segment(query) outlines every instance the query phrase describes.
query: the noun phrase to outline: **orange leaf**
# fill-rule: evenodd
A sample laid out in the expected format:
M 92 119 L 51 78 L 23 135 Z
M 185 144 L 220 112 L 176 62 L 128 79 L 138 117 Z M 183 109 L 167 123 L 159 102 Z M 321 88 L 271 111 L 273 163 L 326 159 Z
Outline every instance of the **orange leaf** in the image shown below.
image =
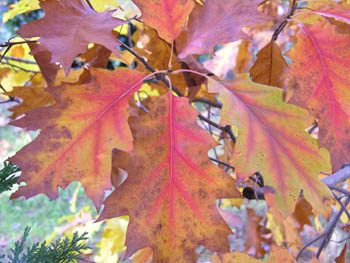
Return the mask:
M 119 54 L 118 50 L 116 46 L 119 42 L 112 33 L 112 29 L 119 26 L 127 22 L 114 18 L 107 12 L 97 13 L 89 8 L 89 6 L 82 0 L 48 0 L 39 2 L 41 7 L 45 13 L 44 19 L 36 20 L 24 25 L 20 31 L 22 37 L 40 37 L 40 43 L 48 49 L 51 53 L 51 62 L 60 62 L 62 65 L 66 74 L 68 74 L 72 63 L 76 55 L 85 51 L 89 43 L 101 44 L 109 49 L 117 55 Z
M 340 254 L 335 258 L 335 262 L 338 263 L 345 263 L 346 261 L 346 259 L 347 245 L 345 242 L 345 245 Z
M 320 22 L 314 25 L 306 25 L 300 24 L 301 28 L 297 35 L 297 42 L 287 54 L 294 61 L 290 66 L 290 70 L 285 73 L 287 78 L 293 77 L 296 81 L 294 94 L 290 100 L 291 103 L 298 105 L 307 109 L 318 119 L 319 129 L 319 138 L 320 146 L 328 148 L 330 152 L 333 171 L 339 170 L 344 162 L 350 161 L 350 109 L 349 105 L 350 97 L 350 88 L 349 90 L 350 78 L 349 70 L 350 64 L 350 35 L 340 35 L 335 32 L 335 27 L 325 22 Z
M 282 55 L 281 51 L 277 44 L 273 40 L 257 53 L 257 59 L 250 71 L 252 76 L 252 80 L 257 83 L 267 85 L 278 87 L 282 87 L 281 80 L 282 75 L 284 69 L 288 66 Z
M 186 36 L 180 40 L 185 42 L 180 44 L 182 50 L 179 55 L 180 59 L 192 54 L 211 54 L 215 45 L 225 43 L 232 42 L 249 37 L 242 31 L 242 28 L 251 24 L 267 21 L 268 17 L 257 10 L 258 5 L 263 1 L 259 0 L 251 0 L 247 1 L 237 0 L 209 0 L 211 1 L 206 1 L 204 5 L 196 5 L 190 17 L 188 29 Z
M 43 87 L 31 86 L 26 86 L 22 87 L 14 87 L 12 91 L 4 93 L 8 96 L 23 98 L 23 102 L 10 108 L 9 111 L 14 112 L 11 116 L 12 119 L 15 119 L 25 113 L 32 110 L 49 105 L 54 105 L 55 101 L 51 95 L 46 91 L 45 91 Z
M 289 252 L 287 248 L 282 247 L 272 246 L 271 251 L 269 255 L 267 260 L 264 260 L 256 259 L 242 252 L 235 251 L 235 252 L 225 254 L 221 255 L 214 255 L 212 258 L 212 262 L 215 263 L 236 263 L 240 262 L 249 263 L 259 263 L 263 262 L 274 263 L 296 263 L 295 259 L 293 257 Z
M 128 112 L 128 99 L 135 91 L 141 87 L 143 74 L 126 68 L 119 68 L 113 71 L 98 69 L 91 69 L 92 78 L 89 83 L 82 85 L 65 84 L 59 87 L 47 88 L 56 101 L 55 106 L 42 108 L 27 113 L 25 117 L 13 123 L 14 125 L 31 129 L 41 129 L 40 135 L 32 142 L 20 150 L 10 161 L 19 165 L 23 171 L 19 181 L 25 181 L 28 185 L 20 188 L 11 198 L 22 196 L 27 198 L 42 193 L 53 199 L 57 197 L 57 186 L 64 188 L 73 181 L 79 180 L 98 210 L 104 198 L 104 190 L 111 188 L 110 176 L 111 172 L 111 157 L 113 148 L 118 148 L 127 151 L 132 151 L 132 136 L 127 124 Z
M 134 0 L 133 2 L 141 9 L 142 13 L 141 17 L 146 24 L 157 30 L 159 36 L 163 39 L 169 43 L 173 42 L 177 38 L 184 26 L 195 4 L 193 0 Z
M 153 251 L 153 262 L 194 262 L 197 257 L 195 251 L 198 245 L 203 245 L 214 251 L 227 251 L 229 247 L 227 238 L 231 231 L 220 215 L 214 201 L 219 198 L 227 198 L 240 197 L 240 193 L 235 187 L 235 181 L 208 159 L 208 150 L 216 145 L 208 133 L 197 125 L 197 113 L 189 104 L 188 99 L 176 97 L 169 93 L 152 100 L 149 113 L 139 118 L 130 117 L 129 122 L 134 135 L 134 155 L 118 152 L 113 162 L 119 164 L 120 168 L 128 172 L 128 176 L 125 182 L 114 191 L 107 199 L 100 220 L 125 215 L 131 216 L 126 239 L 126 257 L 129 257 L 138 250 L 145 247 L 151 247 Z
M 278 192 L 274 195 L 264 193 L 269 206 L 274 206 L 285 215 L 292 213 L 301 189 L 304 189 L 305 197 L 312 202 L 312 206 L 322 210 L 323 204 L 322 197 L 330 195 L 326 187 L 317 177 L 321 171 L 329 172 L 329 157 L 325 149 L 318 150 L 317 141 L 307 134 L 304 129 L 313 121 L 304 109 L 282 102 L 282 89 L 256 84 L 250 81 L 247 75 L 237 77 L 237 81 L 227 82 L 222 82 L 223 85 L 210 82 L 209 92 L 219 92 L 223 103 L 223 107 L 221 115 L 222 124 L 235 125 L 238 129 L 238 135 L 232 159 L 238 176 L 244 179 L 258 171 L 264 176 L 265 185 L 271 186 Z

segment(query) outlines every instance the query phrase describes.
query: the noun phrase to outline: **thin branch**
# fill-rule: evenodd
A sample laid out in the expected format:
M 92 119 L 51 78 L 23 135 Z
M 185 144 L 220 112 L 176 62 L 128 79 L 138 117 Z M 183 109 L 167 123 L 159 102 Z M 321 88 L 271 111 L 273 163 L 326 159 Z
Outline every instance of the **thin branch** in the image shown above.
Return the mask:
M 217 103 L 213 102 L 206 98 L 196 98 L 198 99 L 194 99 L 190 102 L 197 102 L 204 103 L 208 105 L 216 108 L 220 108 L 220 109 L 222 108 L 222 104 L 221 103 Z
M 120 40 L 121 45 L 133 55 L 150 71 L 153 73 L 155 70 L 146 60 L 135 52 L 128 46 L 122 42 Z M 164 74 L 157 73 L 156 75 L 155 75 L 157 79 L 161 81 L 169 88 L 170 86 L 168 80 L 166 79 Z M 183 97 L 184 96 L 177 88 L 173 86 L 172 89 L 179 97 Z
M 311 246 L 314 243 L 319 240 L 327 234 L 324 233 L 322 234 L 316 238 L 312 240 L 303 247 L 299 252 L 296 258 L 297 263 L 298 261 L 298 260 L 307 247 Z
M 95 10 L 90 1 L 88 0 L 86 0 L 87 3 L 90 8 L 94 11 L 95 11 Z
M 332 191 L 332 193 L 337 202 L 338 202 L 343 209 L 346 214 L 348 218 L 349 219 L 350 219 L 350 215 L 346 208 L 337 195 Z
M 3 62 L 0 62 L 1 64 L 5 64 L 18 69 L 29 73 L 40 73 L 40 71 L 29 70 L 24 68 L 17 65 L 11 64 L 12 63 L 1 61 Z
M 12 42 L 5 42 L 4 44 L 0 44 L 0 47 L 6 47 L 15 45 L 20 44 L 22 44 L 35 43 L 39 41 L 35 40 L 25 40 L 27 41 Z
M 7 60 L 11 60 L 20 62 L 30 64 L 37 64 L 36 61 L 28 60 L 15 57 L 9 56 L 4 56 L 3 58 Z
M 224 165 L 229 168 L 231 168 L 234 172 L 235 168 L 234 167 L 227 163 L 217 159 L 210 157 L 209 158 L 209 159 L 219 164 Z
M 330 239 L 334 229 L 339 219 L 344 211 L 344 207 L 346 210 L 346 206 L 349 204 L 350 200 L 350 196 L 349 195 L 344 204 L 335 216 L 335 217 L 332 218 L 329 224 L 326 228 L 324 232 L 326 234 L 323 239 L 322 243 L 318 250 L 316 254 L 316 258 L 318 259 L 323 249 L 327 244 Z
M 202 115 L 198 115 L 198 118 L 219 129 L 227 133 L 230 137 L 233 142 L 236 142 L 236 137 L 234 135 L 230 125 L 222 126 L 210 120 Z
M 349 163 L 345 163 L 340 170 L 339 170 L 335 173 L 330 175 L 327 177 L 322 179 L 323 182 L 328 186 L 334 186 L 341 182 L 345 181 L 346 179 L 350 178 L 350 165 L 347 164 Z
M 295 11 L 297 7 L 297 0 L 293 0 L 292 6 L 289 13 L 282 22 L 276 29 L 273 35 L 272 36 L 272 41 L 276 41 L 277 40 L 279 35 L 285 27 L 287 24 L 289 19 L 293 16 Z

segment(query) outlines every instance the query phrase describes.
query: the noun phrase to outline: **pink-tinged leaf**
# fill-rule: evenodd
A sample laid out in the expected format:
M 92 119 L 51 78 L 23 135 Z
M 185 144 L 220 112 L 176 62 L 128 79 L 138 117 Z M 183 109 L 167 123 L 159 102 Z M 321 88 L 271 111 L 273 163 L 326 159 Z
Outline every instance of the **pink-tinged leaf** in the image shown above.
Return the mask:
M 330 169 L 328 152 L 324 149 L 318 150 L 317 141 L 304 131 L 313 120 L 306 111 L 296 106 L 283 102 L 281 89 L 250 82 L 248 75 L 238 76 L 237 81 L 217 83 L 210 82 L 209 91 L 219 93 L 223 103 L 221 119 L 223 125 L 235 125 L 238 129 L 238 135 L 233 154 L 232 161 L 239 178 L 246 178 L 258 171 L 262 174 L 266 185 L 271 186 L 276 190 L 276 194 L 266 194 L 265 198 L 270 206 L 273 206 L 283 214 L 287 215 L 293 212 L 301 189 L 303 189 L 307 199 L 311 201 L 312 206 L 321 210 L 323 206 L 323 197 L 328 197 L 329 193 L 326 187 L 318 178 L 319 172 L 328 172 Z
M 194 0 L 134 0 L 134 3 L 141 9 L 142 13 L 141 19 L 148 25 L 157 30 L 159 36 L 166 41 L 170 43 L 174 41 L 178 36 L 182 30 L 195 4 Z
M 308 4 L 308 8 L 312 9 L 314 14 L 315 13 L 326 17 L 333 18 L 336 20 L 350 24 L 350 5 L 343 2 L 337 3 L 336 3 L 332 1 L 317 1 L 313 2 L 309 2 Z
M 101 207 L 104 197 L 104 190 L 111 188 L 110 178 L 112 165 L 111 160 L 113 147 L 128 151 L 132 151 L 132 136 L 127 122 L 128 114 L 128 100 L 136 90 L 141 87 L 143 74 L 129 69 L 122 68 L 112 71 L 91 68 L 92 78 L 89 83 L 81 85 L 65 84 L 63 86 L 48 88 L 48 92 L 55 98 L 56 104 L 50 107 L 43 107 L 27 113 L 25 117 L 12 123 L 13 125 L 30 129 L 41 129 L 40 135 L 32 142 L 23 148 L 13 157 L 8 160 L 17 164 L 23 170 L 19 181 L 24 181 L 28 185 L 19 188 L 17 192 L 13 194 L 12 198 L 23 196 L 27 198 L 41 193 L 45 194 L 52 199 L 57 197 L 57 187 L 65 187 L 74 181 L 80 181 L 97 208 Z
M 40 6 L 44 10 L 45 14 L 43 19 L 33 21 L 23 26 L 20 32 L 21 36 L 27 38 L 36 37 L 40 37 L 39 41 L 47 49 L 51 52 L 51 62 L 60 62 L 64 69 L 67 75 L 74 59 L 79 53 L 84 53 L 89 43 L 93 43 L 100 44 L 106 47 L 117 55 L 120 54 L 116 46 L 120 43 L 112 33 L 113 29 L 127 22 L 119 19 L 113 18 L 109 13 L 105 12 L 97 13 L 90 8 L 83 0 L 48 0 L 40 2 Z
M 181 43 L 177 43 L 177 45 L 181 51 L 178 57 L 183 58 L 191 54 L 211 54 L 215 45 L 224 43 L 233 42 L 242 39 L 249 38 L 242 30 L 243 27 L 257 23 L 264 22 L 269 18 L 265 15 L 257 10 L 258 5 L 263 1 L 259 0 L 224 0 L 212 0 L 204 2 L 206 3 L 202 6 L 197 4 L 190 17 L 188 30 L 183 38 Z
M 300 24 L 300 30 L 296 36 L 297 42 L 286 55 L 291 58 L 293 62 L 290 66 L 290 70 L 285 73 L 285 78 L 294 79 L 294 93 L 289 102 L 300 106 L 307 109 L 318 119 L 319 131 L 318 139 L 321 147 L 326 147 L 330 152 L 333 171 L 339 170 L 344 162 L 350 162 L 350 92 L 350 35 L 344 34 L 336 34 L 335 27 L 326 22 L 320 22 L 313 25 L 306 25 Z
M 188 99 L 176 97 L 170 93 L 153 99 L 150 105 L 150 112 L 138 118 L 130 116 L 129 123 L 134 135 L 134 155 L 118 152 L 112 162 L 129 173 L 125 182 L 114 191 L 107 199 L 100 220 L 125 215 L 131 216 L 126 239 L 126 258 L 145 247 L 151 247 L 153 251 L 153 263 L 178 262 L 194 262 L 198 258 L 194 250 L 200 245 L 204 245 L 212 251 L 225 251 L 229 250 L 228 236 L 231 232 L 220 215 L 216 207 L 215 200 L 219 198 L 229 198 L 240 197 L 240 193 L 235 187 L 235 181 L 208 159 L 208 150 L 217 145 L 208 133 L 197 125 L 197 113 L 189 104 Z

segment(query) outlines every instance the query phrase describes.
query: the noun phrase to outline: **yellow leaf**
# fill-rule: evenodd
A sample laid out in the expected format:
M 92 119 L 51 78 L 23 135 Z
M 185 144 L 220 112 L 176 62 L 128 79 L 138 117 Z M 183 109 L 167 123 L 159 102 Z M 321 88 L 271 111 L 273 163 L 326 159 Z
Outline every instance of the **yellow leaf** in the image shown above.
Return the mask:
M 38 9 L 40 9 L 39 2 L 39 0 L 22 0 L 17 3 L 10 6 L 10 10 L 3 14 L 3 23 L 5 23 L 9 20 L 10 20 L 17 15 L 20 14 Z

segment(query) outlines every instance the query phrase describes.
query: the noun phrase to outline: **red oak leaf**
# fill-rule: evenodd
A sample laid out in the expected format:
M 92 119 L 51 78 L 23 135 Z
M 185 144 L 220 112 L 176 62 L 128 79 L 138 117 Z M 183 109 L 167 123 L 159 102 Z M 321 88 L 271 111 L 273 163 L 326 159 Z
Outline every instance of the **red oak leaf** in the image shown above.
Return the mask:
M 51 52 L 51 62 L 60 62 L 67 75 L 75 57 L 80 53 L 85 52 L 88 44 L 91 43 L 101 44 L 109 49 L 117 55 L 119 54 L 117 47 L 116 47 L 119 42 L 112 32 L 113 28 L 117 27 L 127 22 L 114 18 L 107 12 L 96 13 L 82 0 L 47 0 L 40 2 L 40 6 L 44 10 L 45 14 L 43 19 L 33 21 L 23 26 L 20 32 L 21 36 L 26 38 L 35 37 L 40 37 L 39 42 Z
M 176 39 L 180 33 L 184 26 L 195 4 L 193 0 L 134 0 L 135 4 L 141 9 L 142 13 L 142 18 L 146 24 L 157 30 L 158 33 L 161 38 L 170 43 Z
M 53 87 L 47 89 L 57 102 L 54 106 L 40 108 L 27 113 L 25 117 L 12 123 L 14 125 L 31 129 L 41 129 L 40 135 L 32 142 L 23 148 L 13 157 L 8 160 L 16 164 L 23 170 L 19 181 L 25 181 L 27 185 L 19 189 L 11 198 L 23 196 L 27 198 L 42 193 L 53 199 L 57 197 L 57 186 L 64 188 L 74 181 L 80 181 L 97 208 L 101 205 L 104 198 L 104 190 L 111 188 L 110 178 L 111 172 L 111 159 L 113 147 L 128 151 L 132 151 L 132 136 L 127 123 L 128 113 L 128 99 L 135 91 L 141 87 L 143 74 L 129 69 L 122 68 L 112 71 L 91 68 L 92 78 L 89 83 L 81 85 L 65 84 L 59 87 Z
M 304 131 L 309 126 L 313 119 L 305 110 L 290 104 L 285 103 L 282 98 L 282 89 L 257 84 L 250 81 L 248 75 L 237 76 L 237 81 L 217 83 L 210 82 L 209 92 L 219 93 L 223 103 L 221 118 L 222 124 L 235 125 L 238 129 L 238 135 L 233 154 L 232 161 L 238 177 L 246 178 L 258 171 L 262 174 L 266 185 L 271 186 L 276 190 L 276 194 L 265 194 L 265 198 L 270 206 L 273 206 L 285 216 L 294 212 L 294 208 L 299 196 L 300 190 L 304 189 L 305 197 L 311 202 L 312 206 L 320 210 L 323 210 L 323 197 L 330 196 L 327 188 L 318 178 L 319 172 L 329 172 L 329 155 L 325 149 L 318 150 L 317 141 Z
M 128 176 L 125 182 L 114 191 L 107 199 L 100 220 L 125 215 L 131 216 L 126 239 L 126 257 L 130 256 L 138 250 L 145 247 L 151 247 L 153 251 L 153 263 L 168 262 L 195 262 L 196 258 L 195 248 L 199 245 L 203 245 L 214 251 L 227 251 L 229 247 L 227 237 L 231 232 L 215 206 L 215 200 L 219 198 L 227 198 L 240 197 L 240 193 L 235 187 L 235 181 L 208 159 L 208 150 L 216 145 L 208 133 L 197 125 L 197 113 L 189 104 L 188 99 L 176 97 L 169 93 L 152 100 L 150 107 L 150 113 L 138 118 L 130 117 L 129 122 L 134 135 L 134 156 L 120 151 L 112 162 L 128 172 Z
M 350 109 L 349 105 L 350 97 L 350 91 L 349 87 L 350 83 L 350 35 L 336 33 L 335 27 L 326 22 L 320 22 L 313 25 L 308 25 L 300 24 L 300 30 L 296 36 L 297 42 L 287 54 L 293 61 L 285 75 L 286 78 L 293 78 L 295 81 L 295 91 L 289 102 L 300 106 L 307 109 L 318 119 L 319 131 L 318 139 L 321 147 L 326 147 L 330 152 L 333 171 L 339 170 L 344 162 L 350 162 Z
M 242 31 L 242 28 L 251 24 L 267 21 L 268 17 L 257 10 L 257 5 L 263 1 L 259 0 L 249 0 L 244 1 L 240 0 L 228 0 L 224 1 L 220 0 L 211 0 L 205 2 L 204 6 L 197 5 L 194 9 L 190 17 L 188 29 L 186 36 L 184 38 L 184 43 L 177 43 L 181 50 L 178 57 L 183 58 L 191 54 L 211 54 L 215 45 L 225 43 L 237 41 L 237 40 L 249 37 Z

